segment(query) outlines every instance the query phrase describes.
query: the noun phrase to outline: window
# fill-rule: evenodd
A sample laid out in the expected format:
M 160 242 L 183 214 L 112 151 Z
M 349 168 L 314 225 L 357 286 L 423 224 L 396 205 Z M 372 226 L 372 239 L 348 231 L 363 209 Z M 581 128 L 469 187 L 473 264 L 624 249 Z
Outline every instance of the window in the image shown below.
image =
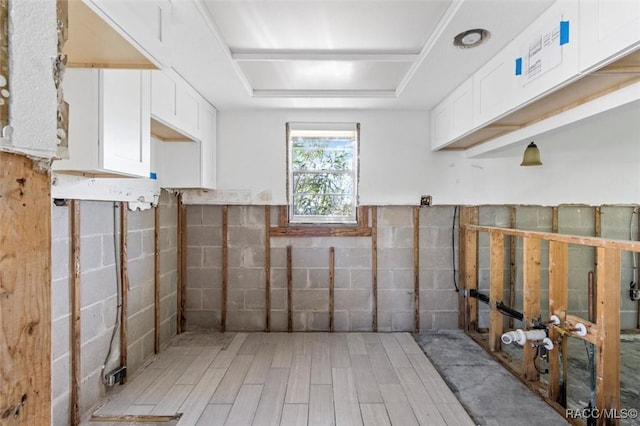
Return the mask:
M 288 198 L 290 206 L 290 223 L 337 223 L 352 224 L 356 223 L 358 168 L 359 123 L 287 123 L 288 159 Z

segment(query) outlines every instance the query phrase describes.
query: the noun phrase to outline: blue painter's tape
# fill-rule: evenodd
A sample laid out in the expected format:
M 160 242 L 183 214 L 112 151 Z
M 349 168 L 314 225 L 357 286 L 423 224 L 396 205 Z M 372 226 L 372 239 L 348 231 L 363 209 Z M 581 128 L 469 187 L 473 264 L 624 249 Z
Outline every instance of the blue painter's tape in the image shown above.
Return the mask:
M 561 46 L 569 43 L 569 21 L 561 21 L 560 24 L 560 34 L 559 41 Z
M 150 179 L 154 179 L 153 180 L 157 179 L 157 174 L 154 172 L 150 172 Z
M 516 58 L 515 63 L 515 75 L 522 75 L 522 58 Z

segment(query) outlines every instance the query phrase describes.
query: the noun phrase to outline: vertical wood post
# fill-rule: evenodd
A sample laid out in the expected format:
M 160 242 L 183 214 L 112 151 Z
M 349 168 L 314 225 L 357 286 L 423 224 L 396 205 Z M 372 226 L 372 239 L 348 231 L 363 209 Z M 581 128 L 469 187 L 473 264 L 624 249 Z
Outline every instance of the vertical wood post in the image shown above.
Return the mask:
M 477 231 L 466 229 L 466 225 L 477 224 L 478 220 L 479 211 L 478 207 L 461 207 L 459 223 L 460 225 L 459 248 L 460 252 L 459 260 L 460 268 L 460 289 L 468 291 L 477 289 L 477 244 L 478 238 Z M 461 313 L 463 317 L 462 323 L 467 331 L 473 331 L 477 330 L 478 318 L 478 310 L 477 299 L 467 296 L 462 292 L 459 299 L 459 324 Z M 460 297 L 462 300 L 460 304 Z
M 224 205 L 222 209 L 222 285 L 221 308 L 221 315 L 220 324 L 221 332 L 225 333 L 226 329 L 227 303 L 228 285 L 228 205 Z
M 503 332 L 503 319 L 502 314 L 495 308 L 495 303 L 503 300 L 504 286 L 504 234 L 498 233 L 490 233 L 490 292 L 489 297 L 491 302 L 489 324 L 489 349 L 494 352 L 501 351 L 501 336 Z
M 510 246 L 509 255 L 509 261 L 510 267 L 509 274 L 509 306 L 513 308 L 515 306 L 516 300 L 515 288 L 517 272 L 516 265 L 516 257 L 517 241 L 515 236 L 509 236 L 509 242 Z M 510 228 L 515 230 L 516 226 L 517 210 L 516 206 L 510 206 Z M 509 316 L 508 323 L 510 329 L 514 328 L 514 319 Z
M 120 366 L 127 366 L 128 350 L 128 340 L 127 336 L 128 326 L 128 292 L 129 288 L 128 275 L 128 246 L 127 242 L 128 236 L 128 202 L 120 202 L 120 278 L 121 290 L 120 345 Z M 122 379 L 122 384 L 126 383 L 126 377 Z
M 183 202 L 182 194 L 178 195 L 178 231 L 178 245 L 177 249 L 178 265 L 177 303 L 177 333 L 179 334 L 185 331 L 186 327 L 186 321 L 185 310 L 186 304 L 187 266 L 187 235 L 186 208 Z
M 416 205 L 413 209 L 413 269 L 414 293 L 414 332 L 417 333 L 420 331 L 420 290 L 419 271 L 420 273 L 419 255 L 420 245 L 419 245 L 420 207 Z
M 154 353 L 157 354 L 160 352 L 160 203 L 154 207 Z
M 636 239 L 640 241 L 640 207 L 636 207 L 635 206 L 634 211 L 637 215 L 637 234 Z M 638 300 L 637 305 L 637 323 L 636 328 L 640 330 L 640 300 Z M 634 252 L 632 254 L 637 260 L 640 256 L 639 254 Z M 636 268 L 640 268 L 640 265 L 636 264 Z M 635 275 L 640 278 L 640 274 Z M 636 285 L 640 285 L 637 281 Z
M 371 206 L 371 212 L 372 218 L 371 222 L 372 234 L 371 232 L 372 246 L 372 332 L 378 332 L 378 295 L 377 266 L 378 262 L 377 253 L 377 206 Z
M 267 205 L 265 208 L 265 277 L 265 332 L 271 332 L 271 257 L 270 246 L 271 248 L 270 239 L 270 224 L 271 220 L 270 218 L 271 206 Z
M 293 329 L 292 308 L 292 248 L 289 244 L 286 249 L 287 275 L 287 331 L 292 333 Z
M 70 419 L 71 425 L 76 426 L 80 423 L 81 417 L 79 406 L 81 371 L 81 282 L 80 255 L 80 202 L 77 200 L 71 200 L 70 204 L 71 216 L 71 250 L 72 262 L 71 285 L 71 352 L 70 356 L 71 360 Z
M 598 280 L 597 272 L 598 264 L 598 258 L 599 254 L 596 249 L 594 252 L 594 272 L 595 272 L 591 286 L 592 292 L 592 297 L 588 298 L 588 310 L 592 312 L 594 319 L 597 315 L 598 304 L 595 295 L 597 294 Z M 597 205 L 594 209 L 594 237 L 601 237 L 602 233 L 601 222 L 602 224 L 601 207 Z
M 526 237 L 523 240 L 523 312 L 526 323 L 530 325 L 532 321 L 540 316 L 540 240 Z M 532 347 L 530 343 L 526 343 L 523 348 L 523 363 L 525 379 L 531 381 L 539 380 L 539 375 L 534 364 L 534 358 L 536 349 Z
M 549 315 L 556 314 L 563 323 L 566 316 L 568 298 L 568 243 L 549 241 Z M 567 338 L 557 333 L 555 329 L 551 328 L 550 333 L 550 337 L 554 342 L 560 340 L 560 346 L 549 352 L 548 365 L 549 363 L 549 398 L 563 406 L 566 406 L 566 379 L 567 351 Z M 561 369 L 560 360 L 560 356 L 563 361 Z
M 329 253 L 329 332 L 334 332 L 334 297 L 335 275 L 335 248 L 330 246 Z
M 598 247 L 597 288 L 597 337 L 598 349 L 596 353 L 596 409 L 601 410 L 615 410 L 615 414 L 620 412 L 620 365 L 619 361 L 620 355 L 620 292 L 619 288 L 620 282 L 620 250 Z M 608 423 L 606 418 L 602 417 L 597 420 L 597 425 L 614 424 Z

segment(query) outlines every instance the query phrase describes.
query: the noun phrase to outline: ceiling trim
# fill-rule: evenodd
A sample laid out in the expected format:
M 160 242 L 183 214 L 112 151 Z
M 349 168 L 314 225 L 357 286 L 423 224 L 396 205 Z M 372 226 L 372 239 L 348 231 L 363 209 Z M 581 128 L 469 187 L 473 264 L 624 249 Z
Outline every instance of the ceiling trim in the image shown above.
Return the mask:
M 249 95 L 253 95 L 253 89 L 250 83 L 241 69 L 237 61 L 233 60 L 232 53 L 229 47 L 223 37 L 208 8 L 204 3 L 204 0 L 195 0 L 195 4 L 199 12 L 203 18 L 209 29 L 221 47 L 225 55 L 229 60 L 234 71 L 240 80 L 242 85 Z
M 290 50 L 245 50 L 241 51 L 231 52 L 231 58 L 236 61 L 357 61 L 380 62 L 412 62 L 419 59 L 419 53 L 391 52 L 374 52 L 352 51 L 312 51 Z
M 399 96 L 404 90 L 412 79 L 416 72 L 440 38 L 447 27 L 462 5 L 465 0 L 453 0 L 438 23 L 435 29 L 431 34 L 429 38 L 421 50 L 418 59 L 414 61 L 412 65 L 396 89 L 396 95 Z
M 396 98 L 396 90 L 253 90 L 252 94 L 254 98 Z

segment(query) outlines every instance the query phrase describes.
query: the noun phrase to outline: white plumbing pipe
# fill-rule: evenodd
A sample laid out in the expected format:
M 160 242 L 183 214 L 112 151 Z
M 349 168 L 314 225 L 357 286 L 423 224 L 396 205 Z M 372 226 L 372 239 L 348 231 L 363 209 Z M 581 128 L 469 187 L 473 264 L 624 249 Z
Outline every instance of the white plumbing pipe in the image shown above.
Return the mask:
M 501 339 L 504 344 L 510 344 L 515 342 L 522 346 L 526 343 L 527 340 L 542 340 L 547 337 L 546 335 L 546 331 L 542 329 L 526 330 L 518 329 L 513 331 L 507 332 L 502 335 Z
M 545 337 L 542 341 L 544 348 L 548 350 L 549 351 L 553 350 L 554 346 L 554 345 L 551 339 L 547 337 Z

